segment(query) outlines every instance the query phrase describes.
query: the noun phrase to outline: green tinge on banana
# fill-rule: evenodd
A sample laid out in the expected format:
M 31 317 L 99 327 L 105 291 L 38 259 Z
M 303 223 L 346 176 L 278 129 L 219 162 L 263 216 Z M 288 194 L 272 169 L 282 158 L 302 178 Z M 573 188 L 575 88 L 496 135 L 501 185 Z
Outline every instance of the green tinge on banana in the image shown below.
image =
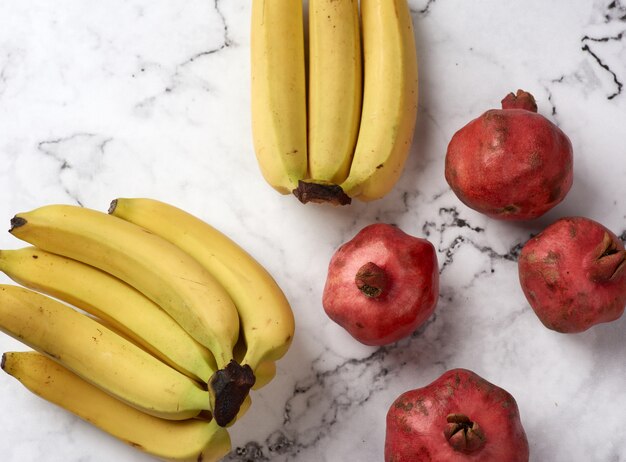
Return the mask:
M 10 352 L 3 354 L 1 365 L 4 371 L 18 380 L 29 390 L 44 399 L 63 408 L 134 448 L 166 461 L 187 462 L 216 462 L 225 456 L 230 451 L 231 443 L 227 430 L 218 426 L 214 420 L 208 422 L 198 419 L 175 421 L 161 419 L 142 412 L 109 395 L 47 357 L 36 352 Z

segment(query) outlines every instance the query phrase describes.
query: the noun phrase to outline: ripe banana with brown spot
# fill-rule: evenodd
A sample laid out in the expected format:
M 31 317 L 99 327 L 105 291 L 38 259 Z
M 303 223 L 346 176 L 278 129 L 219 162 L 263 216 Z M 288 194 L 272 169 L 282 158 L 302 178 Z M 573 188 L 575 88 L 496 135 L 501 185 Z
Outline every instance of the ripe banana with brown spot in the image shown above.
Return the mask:
M 251 106 L 252 130 L 255 153 L 263 176 L 270 185 L 282 194 L 290 194 L 298 185 L 298 181 L 306 177 L 307 171 L 307 127 L 304 36 L 302 2 L 291 0 L 252 0 L 251 34 Z
M 91 318 L 56 300 L 28 289 L 10 285 L 0 285 L 0 330 L 36 350 L 48 356 L 107 393 L 148 414 L 170 420 L 182 420 L 197 416 L 203 411 L 211 411 L 209 393 L 196 382 L 172 368 Z
M 227 430 L 218 426 L 214 420 L 209 422 L 198 419 L 174 421 L 157 418 L 140 411 L 116 399 L 45 356 L 36 352 L 11 352 L 3 354 L 1 365 L 4 371 L 18 380 L 29 390 L 40 397 L 65 409 L 136 449 L 152 455 L 166 461 L 189 462 L 217 462 L 230 451 L 231 443 Z
M 308 153 L 309 175 L 310 181 L 320 181 L 341 184 L 348 175 L 358 133 L 361 114 L 362 84 L 360 27 L 358 0 L 309 0 L 308 16 L 309 20 L 309 36 Z
M 236 307 L 223 287 L 192 257 L 164 239 L 138 226 L 105 213 L 81 207 L 65 205 L 48 205 L 29 212 L 17 214 L 11 221 L 11 234 L 47 251 L 65 256 L 96 267 L 123 280 L 141 292 L 162 308 L 180 324 L 193 338 L 212 352 L 219 369 L 209 381 L 211 404 L 210 408 L 219 425 L 226 425 L 234 418 L 254 381 L 251 368 L 239 366 L 233 359 L 232 353 L 239 331 L 239 319 Z
M 215 279 L 190 256 L 163 239 L 133 224 L 98 211 L 70 205 L 48 205 L 29 212 L 17 214 L 11 221 L 12 226 L 10 231 L 13 235 L 42 249 L 74 259 L 98 268 L 123 280 L 144 294 L 167 312 L 194 338 L 212 351 L 220 369 L 232 359 L 232 349 L 237 339 L 239 324 L 237 312 L 232 300 Z
M 406 0 L 361 0 L 360 8 L 362 24 L 363 60 L 364 75 L 363 88 L 363 104 L 358 138 L 348 177 L 340 186 L 344 193 L 353 198 L 369 201 L 381 198 L 391 190 L 402 173 L 412 142 L 417 114 L 418 92 L 418 75 L 416 49 L 411 14 Z
M 246 350 L 241 365 L 248 365 L 256 372 L 262 363 L 277 361 L 287 352 L 293 337 L 295 325 L 293 313 L 288 301 L 279 286 L 265 268 L 236 243 L 219 231 L 200 219 L 176 207 L 157 200 L 140 198 L 120 198 L 112 202 L 109 213 L 142 227 L 172 243 L 195 258 L 226 290 L 234 302 L 238 312 Z
M 103 320 L 107 326 L 120 333 L 158 358 L 188 376 L 206 383 L 217 370 L 215 360 L 209 350 L 197 342 L 164 311 L 157 305 L 131 286 L 105 272 L 86 264 L 33 247 L 27 247 L 16 250 L 0 250 L 0 270 L 16 282 L 23 286 L 56 298 L 83 310 Z

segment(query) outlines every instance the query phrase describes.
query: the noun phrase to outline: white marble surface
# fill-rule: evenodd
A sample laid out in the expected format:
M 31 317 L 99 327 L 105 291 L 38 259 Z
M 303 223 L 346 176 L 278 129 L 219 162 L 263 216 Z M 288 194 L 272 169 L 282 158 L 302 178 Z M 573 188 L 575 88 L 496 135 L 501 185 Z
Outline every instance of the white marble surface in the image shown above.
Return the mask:
M 341 208 L 300 204 L 292 197 L 281 197 L 263 182 L 252 151 L 249 106 L 249 0 L 131 1 L 0 1 L 0 214 L 7 229 L 12 215 L 50 202 L 72 203 L 103 210 L 117 196 L 149 196 L 166 200 L 199 215 L 241 243 L 273 273 L 292 302 L 297 322 L 296 338 L 272 385 L 255 394 L 249 414 L 231 430 L 233 450 L 227 461 L 382 461 L 386 408 L 403 391 L 425 385 L 449 368 L 466 367 L 510 391 L 518 401 L 534 462 L 626 462 L 626 316 L 578 335 L 560 335 L 543 327 L 528 306 L 517 282 L 516 257 L 525 239 L 559 217 L 572 214 L 593 217 L 626 239 L 626 4 L 623 0 L 533 0 L 521 1 L 411 0 L 420 65 L 420 109 L 412 155 L 397 188 L 382 201 Z M 575 151 L 575 184 L 564 202 L 538 221 L 520 224 L 494 222 L 467 208 L 450 192 L 442 173 L 446 146 L 455 130 L 520 87 L 535 94 L 541 111 L 570 135 Z M 323 314 L 321 296 L 327 264 L 335 248 L 367 224 L 377 221 L 394 223 L 411 234 L 428 237 L 437 247 L 441 273 L 441 295 L 435 316 L 412 337 L 385 348 L 362 347 Z M 27 392 L 9 376 L 0 376 L 0 459 L 5 462 L 55 461 L 140 462 L 152 460 Z M 22 244 L 7 233 L 0 235 L 0 248 L 19 248 Z M 25 348 L 2 334 L 0 351 Z

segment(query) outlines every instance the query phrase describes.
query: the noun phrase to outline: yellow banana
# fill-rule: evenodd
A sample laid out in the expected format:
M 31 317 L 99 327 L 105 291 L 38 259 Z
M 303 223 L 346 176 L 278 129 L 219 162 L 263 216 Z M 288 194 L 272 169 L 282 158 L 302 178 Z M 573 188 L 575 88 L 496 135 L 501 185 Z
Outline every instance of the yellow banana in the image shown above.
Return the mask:
M 320 180 L 337 184 L 343 183 L 348 174 L 357 137 L 361 113 L 362 79 L 358 0 L 309 0 L 309 37 L 308 154 L 309 176 L 313 182 Z
M 246 346 L 246 353 L 241 364 L 250 366 L 255 372 L 263 361 L 277 361 L 287 352 L 292 340 L 295 326 L 293 312 L 283 292 L 268 272 L 242 248 L 229 238 L 202 220 L 176 207 L 156 200 L 137 198 L 120 198 L 112 202 L 109 213 L 140 226 L 169 241 L 191 255 L 219 281 L 226 290 L 236 305 Z
M 417 112 L 418 90 L 417 58 L 411 16 L 406 0 L 361 0 L 364 80 L 363 104 L 358 138 L 348 178 L 340 186 L 347 195 L 365 201 L 379 199 L 391 190 L 402 172 L 412 141 Z
M 263 175 L 268 183 L 282 194 L 290 194 L 298 185 L 298 181 L 304 178 L 307 172 L 307 123 L 304 42 L 302 2 L 295 0 L 253 0 L 252 5 L 251 32 L 251 106 L 252 130 L 255 152 Z
M 210 351 L 192 338 L 161 308 L 142 294 L 121 280 L 93 267 L 68 258 L 50 253 L 34 247 L 28 247 L 17 250 L 0 250 L 0 270 L 16 282 L 26 287 L 52 296 L 81 309 L 103 320 L 110 327 L 182 373 L 206 383 L 217 369 L 216 363 Z
M 239 326 L 237 311 L 230 297 L 214 278 L 191 257 L 163 239 L 133 224 L 101 212 L 81 207 L 66 205 L 48 205 L 29 212 L 17 214 L 12 220 L 10 232 L 15 236 L 40 248 L 94 266 L 123 280 L 141 292 L 162 308 L 182 326 L 190 335 L 214 354 L 218 366 L 221 370 L 232 358 L 232 350 L 238 336 Z
M 211 410 L 209 393 L 192 380 L 87 316 L 56 300 L 28 289 L 9 285 L 0 285 L 0 330 L 53 359 L 96 386 L 132 406 L 151 415 L 172 420 L 181 420 L 199 415 L 203 411 Z
M 65 409 L 133 447 L 166 461 L 202 462 L 217 462 L 230 451 L 231 445 L 230 438 L 226 429 L 220 427 L 213 421 L 208 422 L 196 419 L 181 421 L 164 420 L 144 413 L 117 400 L 45 356 L 35 352 L 9 352 L 2 356 L 2 370 L 19 380 L 27 389 L 44 399 Z
M 251 389 L 256 390 L 263 388 L 273 380 L 277 373 L 277 369 L 275 361 L 269 360 L 261 361 L 254 371 L 255 378 L 255 382 Z M 241 333 L 233 351 L 234 358 L 240 365 L 246 354 L 246 347 L 243 333 Z

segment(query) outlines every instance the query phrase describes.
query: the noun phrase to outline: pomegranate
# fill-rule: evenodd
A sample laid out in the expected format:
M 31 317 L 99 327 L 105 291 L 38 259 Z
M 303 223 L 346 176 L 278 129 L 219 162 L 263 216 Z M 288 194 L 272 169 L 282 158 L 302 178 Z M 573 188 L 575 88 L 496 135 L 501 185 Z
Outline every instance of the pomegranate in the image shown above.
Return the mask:
M 403 393 L 393 403 L 389 409 L 386 421 L 385 462 L 529 462 L 529 448 L 527 438 L 521 423 L 517 403 L 508 392 L 466 369 L 454 369 L 448 371 L 429 385 Z
M 434 247 L 429 241 L 409 235 L 393 225 L 385 224 L 373 224 L 364 228 L 351 240 L 342 245 L 331 258 L 323 296 L 323 306 L 328 316 L 344 328 L 357 340 L 368 345 L 382 345 L 391 343 L 409 335 L 427 320 L 434 311 L 438 298 L 439 281 L 438 264 Z
M 615 320 L 623 314 L 626 304 L 626 254 L 623 243 L 612 232 L 593 220 L 581 217 L 567 217 L 558 220 L 525 244 L 521 252 L 518 264 L 520 282 L 526 298 L 543 324 L 550 329 L 564 333 L 581 332 L 596 324 Z
M 510 93 L 502 101 L 502 109 L 491 109 L 470 122 L 454 134 L 448 146 L 445 162 L 445 178 L 457 197 L 469 207 L 496 219 L 513 220 L 525 220 L 539 217 L 563 200 L 571 187 L 573 178 L 573 163 L 572 146 L 568 137 L 555 125 L 537 112 L 537 107 L 534 97 L 528 92 L 518 90 L 517 94 Z

